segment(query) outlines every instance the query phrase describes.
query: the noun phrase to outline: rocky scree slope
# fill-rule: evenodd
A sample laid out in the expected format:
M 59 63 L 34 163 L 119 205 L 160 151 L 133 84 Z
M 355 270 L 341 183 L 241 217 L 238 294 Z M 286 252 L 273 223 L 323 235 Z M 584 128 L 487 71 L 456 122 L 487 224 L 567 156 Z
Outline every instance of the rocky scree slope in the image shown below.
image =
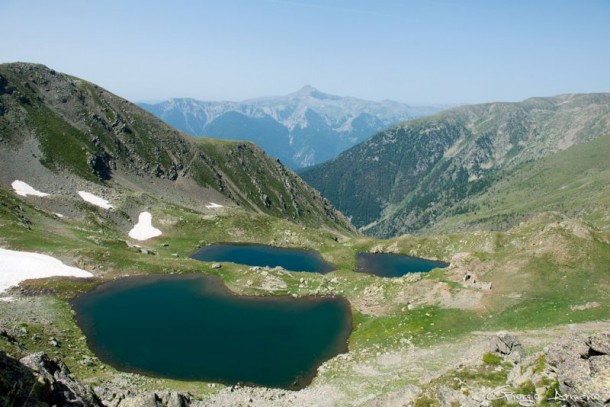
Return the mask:
M 497 179 L 498 173 L 506 174 L 519 165 L 539 159 L 610 133 L 610 94 L 571 94 L 548 98 L 532 98 L 519 103 L 495 103 L 460 107 L 428 117 L 406 122 L 385 131 L 343 153 L 336 159 L 303 172 L 301 176 L 351 219 L 355 226 L 362 228 L 372 235 L 384 237 L 407 233 L 424 231 L 434 226 L 438 220 L 459 213 L 470 212 L 472 208 L 463 205 L 464 199 L 487 190 Z
M 34 353 L 17 360 L 0 350 L 0 406 L 61 406 L 84 407 L 122 406 L 131 407 L 187 407 L 191 405 L 191 397 L 187 394 L 171 391 L 149 392 L 123 391 L 118 388 L 109 388 L 105 387 L 94 389 L 74 378 L 69 369 L 59 357 L 51 358 L 43 352 Z M 14 339 L 3 330 L 0 334 L 6 338 Z
M 138 107 L 87 81 L 57 72 L 44 66 L 25 63 L 0 64 L 0 182 L 7 187 L 15 179 L 32 182 L 32 178 L 48 192 L 57 193 L 84 182 L 106 186 L 119 184 L 131 190 L 162 198 L 175 203 L 200 209 L 212 201 L 228 206 L 239 206 L 250 210 L 288 219 L 305 225 L 326 226 L 333 229 L 352 230 L 349 222 L 324 199 L 290 170 L 264 154 L 262 150 L 252 143 L 194 139 L 172 128 Z
M 204 136 L 235 140 L 248 140 L 256 143 L 267 153 L 294 168 L 306 167 L 329 160 L 341 152 L 373 135 L 378 131 L 401 121 L 437 112 L 440 107 L 412 106 L 387 100 L 379 102 L 367 101 L 351 97 L 341 97 L 324 93 L 310 86 L 306 86 L 298 91 L 284 96 L 270 97 L 234 102 L 201 101 L 187 98 L 177 98 L 155 104 L 140 103 L 139 105 L 174 127 L 194 136 Z
M 604 332 L 588 335 L 571 332 L 546 346 L 543 352 L 537 352 L 527 357 L 519 337 L 505 332 L 475 340 L 475 349 L 469 349 L 470 356 L 463 359 L 452 369 L 428 379 L 417 385 L 410 384 L 391 392 L 372 395 L 366 400 L 349 404 L 372 406 L 403 405 L 453 405 L 468 406 L 511 405 L 555 405 L 600 406 L 607 405 L 610 392 L 607 382 L 610 378 L 608 366 L 610 333 Z M 319 396 L 302 392 L 287 392 L 264 388 L 232 387 L 200 400 L 187 393 L 165 390 L 150 391 L 126 390 L 122 386 L 106 384 L 93 388 L 75 378 L 60 357 L 51 358 L 43 352 L 30 354 L 18 360 L 0 350 L 0 405 L 38 406 L 45 405 L 96 407 L 107 406 L 178 407 L 218 405 L 239 405 L 245 400 L 251 405 L 313 405 L 320 401 Z M 9 334 L 2 330 L 2 337 L 16 340 Z M 321 405 L 333 405 L 332 401 L 324 400 Z
M 547 211 L 557 212 L 573 218 L 580 218 L 587 224 L 592 225 L 601 230 L 609 230 L 610 220 L 607 209 L 610 205 L 610 134 L 588 142 L 574 146 L 547 157 L 521 164 L 513 168 L 488 175 L 487 181 L 491 186 L 484 191 L 464 198 L 450 209 L 445 216 L 440 216 L 428 230 L 433 233 L 447 230 L 483 228 L 494 230 L 504 230 L 517 223 L 530 218 L 537 213 Z

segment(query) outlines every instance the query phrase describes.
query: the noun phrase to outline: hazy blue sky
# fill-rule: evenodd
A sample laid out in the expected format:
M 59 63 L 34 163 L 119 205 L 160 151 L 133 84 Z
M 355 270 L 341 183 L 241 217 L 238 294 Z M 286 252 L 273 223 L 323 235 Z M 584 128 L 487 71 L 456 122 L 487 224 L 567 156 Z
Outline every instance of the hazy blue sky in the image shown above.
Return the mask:
M 610 92 L 610 0 L 417 0 L 206 0 L 196 1 L 112 0 L 96 1 L 74 0 L 0 0 L 0 62 L 22 61 L 43 63 L 57 70 L 85 78 L 133 101 L 182 97 L 215 100 L 239 100 L 259 96 L 287 94 L 308 83 L 325 92 L 376 100 L 389 99 L 414 103 L 445 103 L 501 101 L 516 101 L 532 96 L 546 96 L 571 92 Z

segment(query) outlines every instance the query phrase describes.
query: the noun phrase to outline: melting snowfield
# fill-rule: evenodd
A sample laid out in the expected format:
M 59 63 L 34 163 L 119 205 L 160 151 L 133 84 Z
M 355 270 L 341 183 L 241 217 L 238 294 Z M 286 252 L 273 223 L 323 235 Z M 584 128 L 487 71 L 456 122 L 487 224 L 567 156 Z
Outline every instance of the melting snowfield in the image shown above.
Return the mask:
M 36 253 L 15 251 L 0 248 L 0 293 L 13 286 L 17 285 L 22 281 L 29 279 L 43 278 L 56 276 L 93 277 L 92 274 L 84 270 L 66 265 L 56 258 L 46 255 Z
M 211 209 L 215 209 L 222 208 L 225 206 L 217 204 L 212 202 L 210 202 L 209 205 L 206 205 L 206 208 Z
M 37 190 L 32 187 L 24 182 L 19 180 L 15 180 L 11 185 L 15 191 L 16 194 L 24 197 L 29 195 L 43 197 L 48 196 L 49 194 Z
M 138 223 L 133 227 L 129 233 L 129 236 L 134 239 L 142 241 L 161 235 L 163 233 L 158 229 L 154 228 L 152 225 L 152 217 L 151 213 L 147 212 L 140 213 Z
M 104 209 L 112 209 L 113 207 L 108 201 L 91 193 L 83 191 L 78 191 L 79 196 L 85 201 L 97 206 L 98 206 Z

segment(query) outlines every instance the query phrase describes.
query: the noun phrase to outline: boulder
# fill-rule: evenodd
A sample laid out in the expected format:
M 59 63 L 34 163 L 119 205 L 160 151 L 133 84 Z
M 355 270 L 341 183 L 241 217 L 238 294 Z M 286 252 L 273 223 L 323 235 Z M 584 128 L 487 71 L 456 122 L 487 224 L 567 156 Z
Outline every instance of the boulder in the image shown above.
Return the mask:
M 35 386 L 31 388 L 36 399 L 50 405 L 65 406 L 74 406 L 93 407 L 102 406 L 101 402 L 97 396 L 90 387 L 82 384 L 72 377 L 69 370 L 65 364 L 57 359 L 52 360 L 42 352 L 38 352 L 27 356 L 21 359 L 20 363 L 32 372 L 36 379 Z
M 160 395 L 163 405 L 166 407 L 188 407 L 191 405 L 192 399 L 189 395 L 187 395 L 173 391 L 168 391 Z
M 121 388 L 106 385 L 94 389 L 103 401 L 104 406 L 111 407 L 190 407 L 193 400 L 191 395 L 173 391 L 143 392 L 139 392 L 131 390 L 125 390 Z
M 30 406 L 35 405 L 35 400 L 29 401 L 31 398 L 31 393 L 35 388 L 36 378 L 31 371 L 16 360 L 2 351 L 0 351 L 0 406 L 7 406 L 11 405 L 20 406 Z
M 10 334 L 6 329 L 0 329 L 0 337 L 5 339 L 10 343 L 15 343 L 17 342 L 14 335 Z
M 120 407 L 163 407 L 161 399 L 154 393 L 147 393 L 143 394 L 138 394 L 133 396 L 129 396 L 123 399 L 120 403 Z
M 556 369 L 562 395 L 574 406 L 602 406 L 607 404 L 610 400 L 610 333 L 599 333 L 588 337 L 583 335 L 573 334 L 561 339 L 558 343 L 550 347 L 546 353 L 548 363 Z
M 125 390 L 112 386 L 98 387 L 94 390 L 73 378 L 67 366 L 60 359 L 51 359 L 45 354 L 41 352 L 26 356 L 18 361 L 0 350 L 0 406 L 17 406 L 32 407 L 37 406 L 78 407 L 188 407 L 192 405 L 193 400 L 190 395 L 173 391 L 153 392 L 140 392 L 132 390 Z
M 506 360 L 519 364 L 525 355 L 523 347 L 517 337 L 506 332 L 499 332 L 495 337 L 490 338 L 488 351 L 501 355 Z
M 595 335 L 591 336 L 587 339 L 586 344 L 589 348 L 589 349 L 595 353 L 610 355 L 610 333 L 600 333 Z
M 584 336 L 573 333 L 564 337 L 552 346 L 549 349 L 546 353 L 546 361 L 552 366 L 557 367 L 563 364 L 567 361 L 576 357 L 586 357 L 588 354 L 589 348 L 586 344 L 586 339 Z

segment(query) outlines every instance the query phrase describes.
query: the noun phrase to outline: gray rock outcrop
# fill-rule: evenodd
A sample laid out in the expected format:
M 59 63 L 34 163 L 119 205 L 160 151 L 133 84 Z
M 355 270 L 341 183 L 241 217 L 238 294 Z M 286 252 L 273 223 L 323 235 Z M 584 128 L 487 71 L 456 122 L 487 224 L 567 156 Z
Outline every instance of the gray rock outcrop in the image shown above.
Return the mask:
M 572 334 L 564 338 L 546 351 L 547 362 L 556 369 L 561 392 L 570 405 L 579 406 L 605 406 L 610 404 L 610 333 L 599 333 L 588 337 L 576 334 Z
M 0 406 L 16 406 L 31 407 L 45 405 L 60 407 L 187 407 L 193 406 L 194 400 L 190 395 L 173 391 L 141 392 L 123 389 L 111 386 L 101 386 L 94 389 L 81 383 L 73 377 L 65 364 L 59 358 L 52 359 L 42 352 L 31 354 L 18 361 L 0 350 Z
M 517 337 L 506 332 L 499 332 L 495 337 L 490 338 L 489 347 L 489 351 L 501 355 L 506 360 L 515 363 L 520 363 L 525 355 L 523 347 Z
M 67 406 L 74 407 L 102 407 L 102 403 L 90 387 L 83 385 L 72 377 L 68 368 L 59 360 L 50 358 L 42 352 L 29 355 L 18 361 L 0 350 L 0 405 L 29 406 L 47 405 L 61 407 Z
M 146 392 L 135 392 L 131 390 L 122 390 L 112 387 L 105 386 L 94 389 L 102 400 L 103 405 L 107 407 L 188 407 L 192 406 L 193 400 L 191 396 L 186 394 L 180 393 L 174 391 Z

